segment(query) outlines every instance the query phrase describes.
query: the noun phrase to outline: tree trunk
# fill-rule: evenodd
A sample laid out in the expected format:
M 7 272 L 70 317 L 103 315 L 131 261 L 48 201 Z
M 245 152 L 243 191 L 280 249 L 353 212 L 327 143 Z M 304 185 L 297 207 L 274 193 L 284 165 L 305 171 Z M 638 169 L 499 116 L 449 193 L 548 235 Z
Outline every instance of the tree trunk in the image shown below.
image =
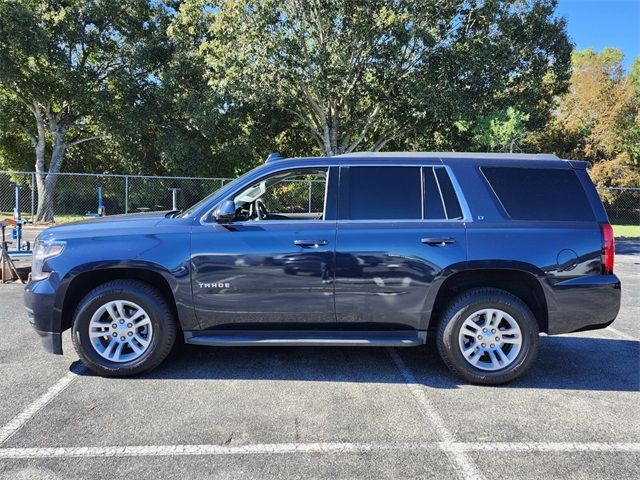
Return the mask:
M 58 174 L 62 165 L 65 150 L 67 146 L 64 136 L 65 131 L 53 131 L 53 137 L 54 141 L 48 173 L 45 176 L 44 172 L 37 172 L 36 178 L 37 182 L 38 197 L 37 212 L 35 221 L 38 223 L 50 223 L 54 221 L 54 193 L 58 178 Z
M 57 176 L 47 175 L 45 178 L 44 175 L 36 175 L 38 196 L 37 211 L 35 222 L 38 223 L 52 223 L 54 220 L 54 191 L 57 180 Z

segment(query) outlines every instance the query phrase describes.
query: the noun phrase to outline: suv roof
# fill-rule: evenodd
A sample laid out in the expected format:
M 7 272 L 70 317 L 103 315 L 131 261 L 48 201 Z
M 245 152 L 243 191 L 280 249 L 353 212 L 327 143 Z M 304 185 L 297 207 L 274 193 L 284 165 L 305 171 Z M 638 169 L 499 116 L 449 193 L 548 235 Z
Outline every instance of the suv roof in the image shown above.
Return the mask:
M 400 157 L 413 158 L 466 158 L 489 159 L 545 160 L 562 160 L 554 154 L 507 153 L 469 152 L 374 152 L 367 151 L 363 152 L 356 152 L 334 156 L 334 158 L 352 158 L 356 157 L 379 158 L 396 158 Z
M 300 164 L 313 164 L 331 162 L 337 165 L 353 162 L 364 162 L 368 164 L 385 163 L 402 164 L 407 161 L 449 164 L 455 162 L 467 160 L 474 164 L 481 165 L 485 163 L 517 165 L 522 166 L 544 166 L 552 168 L 565 168 L 570 167 L 582 169 L 587 168 L 587 162 L 574 160 L 562 159 L 554 154 L 510 153 L 466 152 L 377 152 L 363 151 L 324 157 L 294 157 L 286 158 L 279 155 L 270 155 L 265 164 L 279 164 L 283 162 L 296 161 Z

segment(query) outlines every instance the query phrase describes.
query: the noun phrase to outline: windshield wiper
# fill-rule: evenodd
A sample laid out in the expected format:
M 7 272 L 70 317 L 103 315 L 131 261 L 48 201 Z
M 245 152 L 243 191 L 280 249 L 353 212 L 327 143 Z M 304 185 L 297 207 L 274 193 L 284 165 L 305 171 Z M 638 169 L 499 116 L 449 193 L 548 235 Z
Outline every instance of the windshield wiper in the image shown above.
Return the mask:
M 182 209 L 178 210 L 174 210 L 168 211 L 165 215 L 166 218 L 174 218 L 182 212 Z

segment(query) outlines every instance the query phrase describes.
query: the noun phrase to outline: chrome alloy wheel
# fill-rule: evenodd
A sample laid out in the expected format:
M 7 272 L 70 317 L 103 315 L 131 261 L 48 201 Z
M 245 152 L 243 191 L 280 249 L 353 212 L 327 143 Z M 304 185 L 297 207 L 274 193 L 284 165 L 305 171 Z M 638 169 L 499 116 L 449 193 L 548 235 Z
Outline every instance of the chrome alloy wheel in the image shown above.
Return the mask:
M 94 350 L 102 357 L 110 361 L 120 363 L 128 362 L 136 359 L 143 355 L 150 345 L 153 333 L 152 325 L 149 317 L 145 310 L 134 302 L 122 300 L 115 300 L 107 303 L 98 308 L 91 318 L 89 325 L 89 337 Z
M 473 366 L 482 370 L 489 371 L 500 370 L 508 366 L 514 361 L 521 349 L 522 343 L 522 333 L 518 324 L 512 316 L 500 309 L 483 309 L 473 313 L 464 321 L 459 333 L 459 345 L 461 353 L 467 362 Z

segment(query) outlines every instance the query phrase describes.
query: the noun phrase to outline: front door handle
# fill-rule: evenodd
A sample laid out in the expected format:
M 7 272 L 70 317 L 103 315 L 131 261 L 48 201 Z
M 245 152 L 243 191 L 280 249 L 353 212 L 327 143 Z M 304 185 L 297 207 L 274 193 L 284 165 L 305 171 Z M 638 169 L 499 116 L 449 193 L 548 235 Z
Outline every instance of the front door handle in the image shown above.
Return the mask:
M 297 246 L 304 248 L 316 248 L 320 246 L 323 246 L 328 244 L 328 240 L 294 240 L 294 244 Z
M 455 239 L 448 237 L 439 237 L 435 238 L 422 238 L 421 241 L 424 245 L 425 244 L 433 246 L 444 246 L 448 244 L 451 244 L 455 242 Z

